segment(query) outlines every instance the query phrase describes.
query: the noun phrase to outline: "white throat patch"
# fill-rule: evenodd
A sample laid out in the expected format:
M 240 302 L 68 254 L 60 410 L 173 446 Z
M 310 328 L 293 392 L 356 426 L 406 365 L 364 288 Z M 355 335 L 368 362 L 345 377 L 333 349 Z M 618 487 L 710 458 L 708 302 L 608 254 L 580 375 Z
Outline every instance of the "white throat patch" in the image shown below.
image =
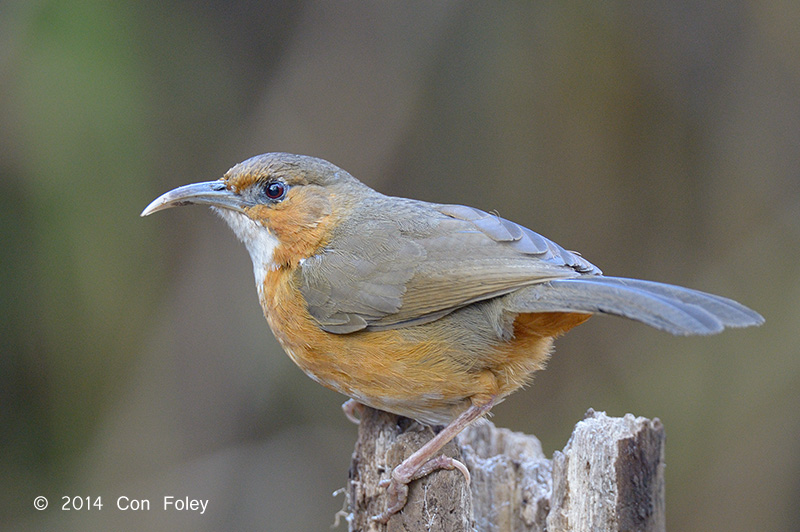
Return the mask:
M 253 264 L 256 285 L 260 295 L 263 289 L 262 284 L 267 271 L 276 269 L 273 258 L 275 248 L 279 245 L 279 241 L 267 228 L 251 219 L 244 214 L 227 209 L 211 207 L 220 217 L 224 219 L 238 238 L 246 247 L 251 257 Z

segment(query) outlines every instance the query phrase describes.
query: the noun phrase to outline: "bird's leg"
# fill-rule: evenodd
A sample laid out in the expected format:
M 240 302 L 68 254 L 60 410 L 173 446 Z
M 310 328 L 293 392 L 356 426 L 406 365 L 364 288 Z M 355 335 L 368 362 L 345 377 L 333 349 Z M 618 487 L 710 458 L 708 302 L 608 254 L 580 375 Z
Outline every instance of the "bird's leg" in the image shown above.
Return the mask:
M 363 414 L 364 405 L 353 399 L 349 399 L 342 404 L 342 409 L 346 418 L 356 425 L 360 424 L 360 419 L 362 412 Z M 356 417 L 356 411 L 359 414 Z
M 487 402 L 472 405 L 458 417 L 445 427 L 433 438 L 401 463 L 392 471 L 391 478 L 381 481 L 380 486 L 387 486 L 387 509 L 379 515 L 372 517 L 376 522 L 387 523 L 390 517 L 401 510 L 406 504 L 408 493 L 408 484 L 412 481 L 425 476 L 439 469 L 457 469 L 462 472 L 467 482 L 470 483 L 470 475 L 465 465 L 461 462 L 450 457 L 444 456 L 432 457 L 471 423 L 487 413 L 495 403 L 495 397 L 491 397 Z

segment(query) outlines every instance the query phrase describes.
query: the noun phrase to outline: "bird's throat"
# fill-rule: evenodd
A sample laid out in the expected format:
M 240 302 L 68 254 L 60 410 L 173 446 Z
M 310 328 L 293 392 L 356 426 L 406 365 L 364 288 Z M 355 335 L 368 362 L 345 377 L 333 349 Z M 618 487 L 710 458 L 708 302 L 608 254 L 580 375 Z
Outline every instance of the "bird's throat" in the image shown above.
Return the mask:
M 266 273 L 277 268 L 274 260 L 275 250 L 281 242 L 264 226 L 254 221 L 246 215 L 234 211 L 212 207 L 212 209 L 224 219 L 240 241 L 244 244 L 252 259 L 256 284 L 257 288 L 261 291 Z

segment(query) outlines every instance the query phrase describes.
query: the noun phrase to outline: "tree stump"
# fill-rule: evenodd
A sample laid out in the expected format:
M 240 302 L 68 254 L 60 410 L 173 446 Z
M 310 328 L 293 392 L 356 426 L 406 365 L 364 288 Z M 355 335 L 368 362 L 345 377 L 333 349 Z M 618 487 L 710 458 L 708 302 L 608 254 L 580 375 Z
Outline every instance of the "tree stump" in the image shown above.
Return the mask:
M 583 420 L 578 422 L 567 445 L 550 460 L 545 457 L 537 438 L 496 427 L 487 420 L 479 420 L 443 449 L 443 453 L 465 462 L 473 478 L 469 486 L 459 471 L 441 470 L 411 483 L 407 505 L 385 525 L 370 519 L 386 508 L 385 488 L 378 486 L 401 461 L 434 436 L 433 429 L 404 418 L 368 408 L 364 408 L 350 471 L 347 493 L 347 519 L 350 531 L 369 532 L 429 531 L 454 532 L 477 530 L 483 532 L 530 531 L 630 531 L 665 532 L 664 477 L 664 430 L 659 420 L 650 420 L 628 414 L 621 418 L 612 418 L 590 409 Z

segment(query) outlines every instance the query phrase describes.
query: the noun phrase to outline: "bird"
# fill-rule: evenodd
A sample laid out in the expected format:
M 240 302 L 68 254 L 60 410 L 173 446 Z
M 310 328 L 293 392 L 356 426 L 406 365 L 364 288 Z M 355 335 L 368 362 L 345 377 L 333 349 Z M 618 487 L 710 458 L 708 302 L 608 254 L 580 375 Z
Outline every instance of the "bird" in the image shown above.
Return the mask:
M 349 418 L 361 404 L 442 428 L 436 436 L 398 465 L 382 483 L 387 490 L 387 508 L 373 519 L 384 523 L 405 505 L 409 483 L 438 469 L 459 469 L 469 481 L 468 469 L 457 460 L 436 454 L 461 431 L 531 379 L 550 357 L 554 339 L 598 313 L 629 318 L 675 335 L 710 335 L 727 328 L 760 325 L 764 317 L 731 299 L 678 286 L 637 279 L 606 276 L 592 263 L 528 228 L 474 207 L 434 203 L 381 194 L 325 159 L 285 153 L 265 153 L 236 164 L 219 179 L 182 186 L 159 196 L 142 211 L 141 217 L 175 206 L 194 204 L 210 206 L 229 226 L 246 248 L 252 260 L 259 302 L 274 336 L 291 359 L 313 380 L 350 398 L 344 405 Z

